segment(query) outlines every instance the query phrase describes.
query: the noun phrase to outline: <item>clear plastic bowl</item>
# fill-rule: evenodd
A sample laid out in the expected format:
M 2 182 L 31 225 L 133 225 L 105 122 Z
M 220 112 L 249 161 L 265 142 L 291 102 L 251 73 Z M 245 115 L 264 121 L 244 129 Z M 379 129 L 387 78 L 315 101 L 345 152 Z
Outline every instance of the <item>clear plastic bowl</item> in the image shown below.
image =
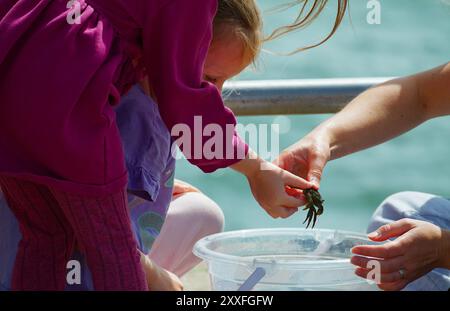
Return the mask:
M 253 289 L 271 291 L 277 290 L 292 291 L 315 290 L 355 290 L 360 291 L 377 290 L 377 286 L 373 283 L 359 277 L 354 274 L 355 267 L 350 263 L 351 248 L 357 245 L 366 244 L 374 244 L 362 234 L 335 230 L 313 229 L 262 229 L 234 231 L 217 234 L 206 237 L 197 242 L 193 253 L 207 262 L 210 276 L 212 290 L 236 291 L 257 268 L 263 268 L 266 274 Z

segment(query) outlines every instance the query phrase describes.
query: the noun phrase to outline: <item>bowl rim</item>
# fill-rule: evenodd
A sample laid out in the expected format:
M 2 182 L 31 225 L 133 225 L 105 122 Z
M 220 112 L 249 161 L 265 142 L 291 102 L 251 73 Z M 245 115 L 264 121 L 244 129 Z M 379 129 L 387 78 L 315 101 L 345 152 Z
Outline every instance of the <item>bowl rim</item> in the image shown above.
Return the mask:
M 264 260 L 256 260 L 252 257 L 245 257 L 227 254 L 215 251 L 208 248 L 208 244 L 225 238 L 241 236 L 254 236 L 258 233 L 265 234 L 275 233 L 279 235 L 297 233 L 310 233 L 314 234 L 315 232 L 335 234 L 337 233 L 367 241 L 368 244 L 377 244 L 367 238 L 367 234 L 335 229 L 316 229 L 294 228 L 257 228 L 253 229 L 236 230 L 213 234 L 205 237 L 196 242 L 193 248 L 193 253 L 198 257 L 206 261 L 211 262 L 212 260 L 216 261 L 248 266 L 257 265 L 264 265 Z M 287 268 L 297 270 L 321 270 L 325 268 L 343 269 L 347 269 L 350 262 L 350 258 L 344 258 L 333 260 L 302 260 L 297 262 L 293 261 L 286 262 L 280 261 L 276 263 L 277 267 Z M 271 264 L 268 260 L 265 264 Z

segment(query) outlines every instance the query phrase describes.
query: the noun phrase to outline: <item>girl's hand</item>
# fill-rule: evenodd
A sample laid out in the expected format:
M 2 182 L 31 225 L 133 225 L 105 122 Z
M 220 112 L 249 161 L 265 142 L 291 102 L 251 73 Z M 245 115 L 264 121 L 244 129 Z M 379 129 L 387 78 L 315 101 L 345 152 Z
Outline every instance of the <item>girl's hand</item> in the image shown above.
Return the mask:
M 308 189 L 314 186 L 312 184 L 288 172 L 283 170 L 271 163 L 264 163 L 264 168 L 247 177 L 252 192 L 255 198 L 267 213 L 274 218 L 287 218 L 297 212 L 299 207 L 306 203 L 301 191 L 296 195 L 286 191 L 286 185 L 302 189 Z
M 399 237 L 393 241 L 390 241 L 382 245 L 373 245 L 357 246 L 352 249 L 352 252 L 357 255 L 379 258 L 380 260 L 381 275 L 379 288 L 385 290 L 401 290 L 408 284 L 438 267 L 449 268 L 450 262 L 450 232 L 442 229 L 430 223 L 422 221 L 409 219 L 404 219 L 382 226 L 376 231 L 368 235 L 371 240 L 376 241 L 384 241 L 390 238 Z M 367 264 L 370 259 L 357 256 L 353 256 L 351 262 L 357 266 L 355 273 L 359 276 L 366 278 L 368 273 Z
M 175 196 L 190 192 L 196 192 L 200 193 L 201 191 L 188 183 L 177 179 L 175 179 L 174 184 L 173 190 L 172 192 L 172 196 Z
M 274 162 L 277 165 L 281 168 L 288 171 L 309 181 L 313 184 L 316 189 L 319 189 L 321 179 L 323 170 L 330 157 L 330 146 L 327 138 L 325 134 L 321 134 L 317 131 L 312 133 L 282 152 Z
M 169 271 L 159 266 L 150 260 L 145 254 L 141 253 L 141 264 L 145 272 L 147 281 L 148 287 L 150 291 L 183 291 L 184 288 L 182 283 L 176 275 Z
M 299 207 L 305 204 L 305 200 L 301 191 L 297 190 L 293 193 L 286 189 L 287 186 L 303 189 L 308 189 L 313 187 L 314 185 L 288 172 L 269 162 L 265 161 L 257 157 L 250 149 L 247 159 L 240 161 L 232 167 L 246 176 L 248 180 L 251 190 L 256 200 L 267 213 L 274 218 L 286 218 L 297 212 Z

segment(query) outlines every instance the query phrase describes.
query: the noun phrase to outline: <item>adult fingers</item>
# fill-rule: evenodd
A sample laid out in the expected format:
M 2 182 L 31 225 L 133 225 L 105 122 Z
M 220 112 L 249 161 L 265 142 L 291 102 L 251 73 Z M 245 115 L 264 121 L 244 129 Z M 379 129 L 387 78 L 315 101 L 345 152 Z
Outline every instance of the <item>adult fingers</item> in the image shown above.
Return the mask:
M 291 187 L 294 187 L 302 189 L 309 189 L 315 187 L 315 185 L 314 184 L 287 171 L 282 171 L 281 175 L 283 182 L 287 185 Z
M 381 273 L 378 275 L 378 279 L 374 280 L 378 282 L 378 285 L 394 283 L 403 281 L 407 280 L 407 276 L 405 270 L 402 274 L 399 270 L 395 272 L 387 273 Z M 355 274 L 362 278 L 368 279 L 369 274 L 372 270 L 364 268 L 358 267 L 355 270 Z
M 312 152 L 309 156 L 309 160 L 308 167 L 309 167 L 307 176 L 309 181 L 314 184 L 315 188 L 319 189 L 321 179 L 323 171 L 324 168 L 327 162 L 327 157 L 324 155 L 316 152 Z
M 401 219 L 403 220 L 396 221 L 382 226 L 373 232 L 368 235 L 369 238 L 375 241 L 384 241 L 390 238 L 399 236 L 414 228 L 415 224 L 409 219 Z
M 404 250 L 400 243 L 396 241 L 392 241 L 382 245 L 363 245 L 355 246 L 352 250 L 352 254 L 359 255 L 368 257 L 383 258 L 390 258 L 397 257 L 403 255 Z
M 380 265 L 381 274 L 382 273 L 388 273 L 397 272 L 404 267 L 404 261 L 405 261 L 403 256 L 399 256 L 391 259 L 383 260 L 377 260 Z M 356 266 L 367 269 L 370 269 L 371 264 L 374 260 L 373 258 L 369 258 L 358 256 L 353 256 L 351 259 L 351 263 Z

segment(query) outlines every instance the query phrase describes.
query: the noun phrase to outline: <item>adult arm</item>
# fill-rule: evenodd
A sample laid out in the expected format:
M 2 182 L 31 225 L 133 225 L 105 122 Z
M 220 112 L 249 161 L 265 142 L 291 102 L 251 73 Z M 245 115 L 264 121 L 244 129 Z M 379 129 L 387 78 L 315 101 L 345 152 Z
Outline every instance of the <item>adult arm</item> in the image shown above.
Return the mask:
M 284 151 L 277 160 L 277 164 L 286 169 L 313 182 L 318 186 L 324 167 L 329 160 L 335 159 L 384 142 L 410 130 L 429 119 L 440 116 L 450 114 L 450 63 L 412 76 L 392 80 L 374 87 L 362 93 L 352 101 L 340 112 L 320 125 L 304 138 Z

